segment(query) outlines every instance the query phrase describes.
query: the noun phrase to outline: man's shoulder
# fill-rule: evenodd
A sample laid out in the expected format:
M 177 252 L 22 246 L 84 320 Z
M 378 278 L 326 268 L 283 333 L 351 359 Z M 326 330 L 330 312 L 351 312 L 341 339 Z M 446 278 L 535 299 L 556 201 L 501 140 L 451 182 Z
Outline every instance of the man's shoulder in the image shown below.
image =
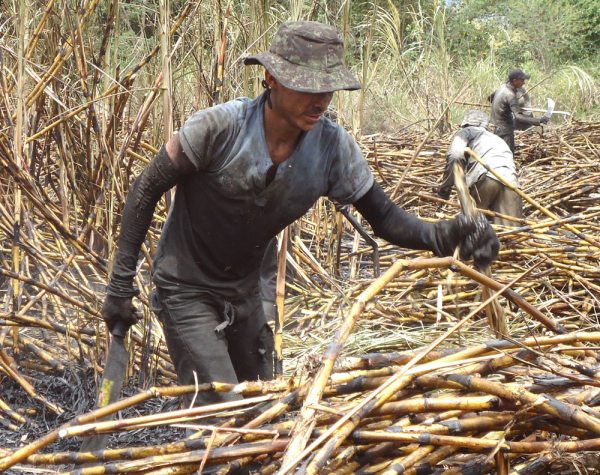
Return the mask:
M 509 84 L 505 82 L 500 85 L 497 90 L 498 93 L 503 94 L 512 93 L 513 91 Z
M 357 141 L 348 130 L 341 125 L 323 116 L 318 125 L 306 133 L 302 141 L 302 145 L 300 151 L 307 161 L 313 162 L 322 165 L 327 163 L 331 166 L 339 161 L 345 162 L 361 155 L 360 148 Z
M 321 134 L 326 137 L 338 137 L 347 132 L 341 125 L 334 121 L 326 117 L 322 116 L 320 122 L 321 130 Z
M 497 137 L 495 134 L 490 131 L 485 127 L 479 126 L 467 126 L 462 129 L 463 133 L 472 135 L 476 136 L 491 137 Z M 461 131 L 457 132 L 460 133 Z
M 246 115 L 250 106 L 254 101 L 245 97 L 240 97 L 221 104 L 215 105 L 199 111 L 194 114 L 194 116 L 203 117 L 210 117 L 222 121 L 243 119 Z
M 198 111 L 191 116 L 180 129 L 180 142 L 186 155 L 193 161 L 197 169 L 204 169 L 208 162 L 234 145 L 247 121 L 254 101 L 246 98 L 241 98 L 233 100 Z
M 488 133 L 486 129 L 482 127 L 478 126 L 473 126 L 469 125 L 461 128 L 456 132 L 452 138 L 452 142 L 455 144 L 466 144 L 470 147 L 473 142 L 480 140 L 482 136 Z
M 503 83 L 494 93 L 494 98 L 492 106 L 496 108 L 497 107 L 501 107 L 506 104 L 510 102 L 516 97 L 515 92 L 507 83 Z
M 506 142 L 502 138 L 483 127 L 470 127 L 472 136 L 472 140 L 474 140 L 474 146 L 483 147 L 484 151 L 487 150 L 493 149 L 495 154 L 507 152 L 511 154 L 510 149 Z
M 244 97 L 232 100 L 197 111 L 191 116 L 181 128 L 181 132 L 185 135 L 192 136 L 202 132 L 202 135 L 206 135 L 215 138 L 223 134 L 228 135 L 235 132 L 242 127 L 252 108 L 255 101 Z

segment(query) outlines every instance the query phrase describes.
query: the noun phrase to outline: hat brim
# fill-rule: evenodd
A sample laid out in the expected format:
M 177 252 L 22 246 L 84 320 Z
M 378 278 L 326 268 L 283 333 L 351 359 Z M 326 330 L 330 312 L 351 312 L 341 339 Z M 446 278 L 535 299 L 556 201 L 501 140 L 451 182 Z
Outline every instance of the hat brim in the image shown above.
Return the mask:
M 530 79 L 530 75 L 524 73 L 511 78 L 509 76 L 509 80 L 515 80 L 517 79 L 528 80 Z
M 360 84 L 352 73 L 345 66 L 339 66 L 326 72 L 313 69 L 291 63 L 277 55 L 267 51 L 244 58 L 244 64 L 248 65 L 259 64 L 265 67 L 275 78 L 280 83 L 285 87 L 299 92 L 316 93 L 320 93 L 333 92 L 339 90 L 356 90 L 361 88 Z

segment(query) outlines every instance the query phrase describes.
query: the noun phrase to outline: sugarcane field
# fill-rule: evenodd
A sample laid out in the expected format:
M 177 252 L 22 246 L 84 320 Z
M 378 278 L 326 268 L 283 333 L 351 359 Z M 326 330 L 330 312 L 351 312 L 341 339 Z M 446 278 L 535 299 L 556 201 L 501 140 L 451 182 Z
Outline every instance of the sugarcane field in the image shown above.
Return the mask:
M 600 9 L 595 1 L 376 0 L 370 3 L 347 0 L 5 0 L 0 11 L 0 474 L 356 474 L 469 475 L 600 474 L 600 57 Z

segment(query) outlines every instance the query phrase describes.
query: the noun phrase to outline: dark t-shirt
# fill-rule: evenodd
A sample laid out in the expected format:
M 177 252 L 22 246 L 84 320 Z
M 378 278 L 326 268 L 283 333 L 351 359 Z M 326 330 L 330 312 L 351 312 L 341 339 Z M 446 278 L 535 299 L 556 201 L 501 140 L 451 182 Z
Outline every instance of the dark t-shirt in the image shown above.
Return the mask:
M 340 126 L 324 118 L 311 130 L 302 136 L 293 154 L 279 166 L 273 180 L 267 185 L 266 174 L 272 164 L 265 138 L 263 122 L 263 95 L 255 100 L 239 99 L 195 113 L 179 131 L 182 148 L 197 170 L 177 184 L 176 194 L 160 240 L 154 264 L 153 278 L 158 287 L 182 291 L 210 291 L 231 299 L 242 297 L 257 288 L 259 267 L 267 245 L 272 237 L 306 212 L 321 195 L 343 204 L 352 203 L 361 198 L 373 185 L 373 177 L 355 140 Z

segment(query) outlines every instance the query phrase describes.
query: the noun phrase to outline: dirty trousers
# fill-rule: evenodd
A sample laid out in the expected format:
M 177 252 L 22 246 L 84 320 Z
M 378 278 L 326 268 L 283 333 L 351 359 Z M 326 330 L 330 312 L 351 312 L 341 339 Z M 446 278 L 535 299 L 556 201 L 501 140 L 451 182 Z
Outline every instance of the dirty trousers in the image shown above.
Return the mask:
M 264 316 L 261 300 L 258 294 L 236 302 L 229 302 L 210 295 L 188 294 L 156 289 L 152 298 L 153 309 L 162 324 L 168 349 L 181 385 L 195 384 L 194 371 L 196 374 L 198 383 L 220 382 L 231 383 L 256 380 L 269 380 L 273 378 L 273 334 Z M 203 392 L 196 396 L 195 405 L 201 405 L 240 399 L 239 395 L 211 392 Z M 190 404 L 194 395 L 185 397 L 185 403 Z
M 515 147 L 516 149 L 515 140 L 514 128 L 502 127 L 496 127 L 495 134 L 501 138 L 506 142 L 510 149 L 513 154 L 515 153 Z
M 478 207 L 496 212 L 500 214 L 521 218 L 523 217 L 522 208 L 522 200 L 518 194 L 501 183 L 489 177 L 485 176 L 472 186 L 470 190 L 471 194 L 475 200 Z M 518 222 L 506 219 L 496 216 L 493 223 L 508 226 L 516 226 Z

